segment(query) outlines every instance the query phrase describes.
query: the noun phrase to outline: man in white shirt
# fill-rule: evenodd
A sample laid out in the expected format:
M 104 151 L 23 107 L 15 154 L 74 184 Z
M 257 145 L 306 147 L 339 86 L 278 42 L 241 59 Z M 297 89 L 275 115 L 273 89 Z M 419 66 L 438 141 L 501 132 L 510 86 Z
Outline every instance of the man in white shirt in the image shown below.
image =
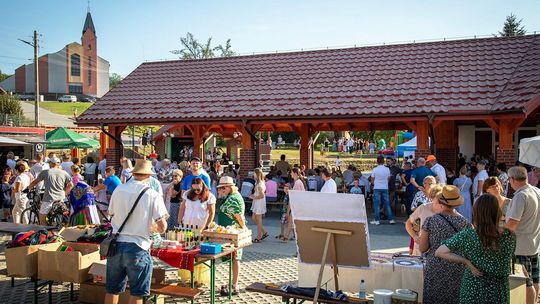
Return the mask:
M 153 265 L 149 251 L 151 244 L 150 236 L 153 232 L 162 233 L 166 232 L 168 214 L 163 200 L 163 196 L 147 186 L 147 181 L 153 173 L 150 161 L 138 160 L 132 172 L 134 181 L 119 185 L 113 193 L 109 206 L 109 214 L 113 215 L 111 223 L 115 234 L 127 217 L 137 198 L 144 189 L 148 188 L 138 202 L 117 239 L 117 246 L 115 255 L 107 257 L 106 292 L 105 303 L 112 304 L 118 303 L 118 294 L 125 290 L 126 278 L 130 286 L 130 303 L 141 303 L 142 298 L 150 295 L 150 288 Z
M 67 155 L 63 155 L 62 160 L 62 164 L 61 162 L 60 167 L 66 172 L 67 172 L 70 177 L 72 177 L 71 170 L 72 165 L 73 167 L 73 162 L 71 162 L 69 157 Z
M 446 185 L 447 180 L 445 168 L 441 165 L 439 164 L 435 156 L 433 155 L 428 155 L 426 159 L 426 164 L 428 168 L 429 168 L 437 175 L 436 178 L 439 184 L 443 186 Z
M 373 169 L 371 176 L 371 181 L 374 186 L 373 195 L 374 206 L 375 212 L 375 219 L 370 222 L 371 224 L 376 225 L 380 225 L 380 211 L 381 199 L 383 202 L 386 214 L 390 224 L 395 224 L 390 204 L 389 193 L 389 189 L 388 185 L 391 174 L 389 168 L 385 166 L 385 160 L 382 155 L 377 157 L 377 162 L 378 166 Z
M 325 182 L 320 192 L 323 193 L 337 193 L 337 186 L 335 182 L 331 177 L 331 175 L 327 168 L 322 168 L 321 173 L 322 178 Z
M 37 153 L 36 156 L 36 162 L 32 167 L 30 170 L 31 174 L 35 177 L 34 178 L 38 176 L 41 171 L 49 169 L 49 164 L 44 162 L 44 155 L 41 153 Z M 42 181 L 35 187 L 40 190 L 43 189 L 44 182 Z
M 487 163 L 485 160 L 480 160 L 477 164 L 476 166 L 478 170 L 478 174 L 475 177 L 473 181 L 472 190 L 474 200 L 483 194 L 483 185 L 485 180 L 489 177 L 487 172 L 485 169 L 485 167 Z
M 8 151 L 7 157 L 6 155 L 7 159 L 6 163 L 13 171 L 15 168 L 16 162 L 14 158 L 16 158 L 15 157 L 14 153 L 10 151 L 9 153 Z
M 107 166 L 106 158 L 106 154 L 104 154 L 103 159 L 99 162 L 98 166 L 98 170 L 102 177 L 105 177 L 105 170 Z

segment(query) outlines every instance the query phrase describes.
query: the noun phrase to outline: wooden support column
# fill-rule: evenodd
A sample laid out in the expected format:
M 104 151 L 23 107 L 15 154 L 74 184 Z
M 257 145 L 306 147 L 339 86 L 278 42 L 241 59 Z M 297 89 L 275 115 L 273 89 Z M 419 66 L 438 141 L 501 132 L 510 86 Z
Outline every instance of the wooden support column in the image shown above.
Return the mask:
M 100 145 L 100 159 L 103 159 L 104 156 L 108 147 L 108 139 L 107 135 L 103 132 L 101 132 L 100 135 L 99 139 Z
M 79 150 L 78 148 L 74 148 L 72 150 L 71 148 L 71 152 L 70 155 L 72 159 L 75 158 L 79 158 L 80 154 L 79 155 Z
M 253 170 L 258 166 L 257 161 L 255 153 L 254 142 L 253 138 L 249 134 L 248 130 L 241 126 L 239 130 L 242 134 L 242 144 L 240 152 L 240 178 L 242 179 L 247 176 L 248 172 Z
M 194 144 L 193 151 L 193 155 L 191 156 L 201 158 L 204 153 L 202 153 L 202 149 L 203 141 L 202 137 L 201 126 L 197 125 L 193 126 L 193 140 Z
M 496 158 L 497 162 L 503 162 L 510 166 L 514 164 L 516 159 L 516 152 L 513 146 L 513 135 L 516 129 L 519 127 L 520 123 L 515 123 L 511 120 L 501 120 L 499 123 L 498 136 L 499 134 L 499 143 L 498 148 L 496 152 Z
M 427 155 L 431 154 L 431 150 L 429 148 L 429 125 L 427 120 L 423 121 L 419 121 L 416 123 L 416 127 L 417 145 L 415 158 L 417 159 L 421 157 L 427 157 Z
M 227 138 L 226 140 L 225 138 L 226 147 L 226 151 L 227 155 L 231 161 L 236 162 L 238 159 L 238 141 L 237 141 L 233 138 Z
M 310 139 L 311 135 L 310 124 L 302 124 L 299 129 L 299 136 L 301 137 L 300 148 L 300 164 L 306 166 L 306 168 L 312 168 L 313 161 L 311 155 Z
M 112 138 L 108 138 L 108 142 L 109 144 L 106 150 L 107 158 L 107 166 L 113 166 L 118 169 L 120 166 L 120 159 L 123 155 L 123 145 L 119 143 L 121 143 L 121 134 L 125 130 L 126 126 L 108 126 L 108 132 L 115 138 L 120 141 L 118 142 Z
M 436 143 L 436 155 L 438 162 L 442 165 L 447 168 L 451 168 L 456 169 L 457 165 L 458 144 L 457 143 L 457 129 L 454 121 L 435 121 L 437 122 L 436 126 L 434 130 L 435 135 L 434 135 Z

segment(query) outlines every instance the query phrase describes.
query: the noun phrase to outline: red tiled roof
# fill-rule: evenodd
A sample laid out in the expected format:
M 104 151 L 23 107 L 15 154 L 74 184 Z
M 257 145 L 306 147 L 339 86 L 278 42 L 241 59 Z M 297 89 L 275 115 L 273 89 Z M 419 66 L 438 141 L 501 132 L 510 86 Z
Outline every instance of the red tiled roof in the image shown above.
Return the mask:
M 496 111 L 523 111 L 540 92 L 540 34 L 519 37 L 475 39 L 286 53 L 194 60 L 181 60 L 143 63 L 118 85 L 77 118 L 79 124 L 146 122 L 159 122 L 255 119 L 294 119 L 339 116 L 355 117 L 397 116 L 427 113 L 444 114 L 484 114 Z

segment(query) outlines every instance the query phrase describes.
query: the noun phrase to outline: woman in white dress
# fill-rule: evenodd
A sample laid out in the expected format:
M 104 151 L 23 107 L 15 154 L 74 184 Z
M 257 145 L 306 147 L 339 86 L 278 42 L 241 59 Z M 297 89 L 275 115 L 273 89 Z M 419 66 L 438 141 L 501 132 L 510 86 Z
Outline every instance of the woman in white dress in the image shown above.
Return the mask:
M 198 227 L 200 229 L 204 229 L 214 220 L 216 199 L 204 182 L 201 178 L 194 178 L 192 181 L 190 190 L 186 191 L 182 196 L 183 200 L 178 215 L 178 222 L 186 226 Z
M 257 237 L 253 241 L 253 243 L 259 243 L 270 235 L 268 233 L 265 229 L 264 230 L 262 217 L 266 212 L 266 197 L 265 195 L 266 189 L 264 177 L 262 170 L 259 168 L 254 169 L 255 181 L 256 183 L 254 189 L 254 194 L 250 195 L 249 198 L 252 199 L 252 204 L 251 211 L 253 212 L 252 217 L 257 226 Z
M 27 208 L 29 200 L 26 193 L 21 192 L 28 187 L 31 182 L 30 174 L 26 174 L 29 170 L 28 165 L 24 162 L 20 162 L 15 165 L 16 178 L 13 185 L 13 193 L 15 200 L 15 204 L 12 211 L 13 222 L 16 223 L 28 224 L 28 218 L 21 219 L 22 211 Z

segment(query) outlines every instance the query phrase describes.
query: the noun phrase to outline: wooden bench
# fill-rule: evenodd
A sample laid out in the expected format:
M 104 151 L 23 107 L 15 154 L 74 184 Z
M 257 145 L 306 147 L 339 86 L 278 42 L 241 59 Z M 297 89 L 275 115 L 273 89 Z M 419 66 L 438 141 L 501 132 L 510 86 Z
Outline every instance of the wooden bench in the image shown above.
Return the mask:
M 293 304 L 299 303 L 303 303 L 305 301 L 312 301 L 313 297 L 287 293 L 283 291 L 278 288 L 268 286 L 263 283 L 253 283 L 247 287 L 246 286 L 246 291 L 255 292 L 277 296 L 280 296 L 282 299 L 282 303 L 290 304 L 291 299 Z M 363 300 L 352 298 L 347 301 L 331 300 L 319 299 L 318 301 L 319 303 L 338 304 L 359 303 L 368 304 L 374 303 L 372 299 Z
M 150 299 L 153 303 L 157 303 L 157 296 L 160 295 L 169 296 L 175 298 L 181 298 L 185 299 L 192 300 L 196 299 L 202 292 L 202 290 L 194 288 L 180 286 L 168 284 L 152 284 L 150 288 L 150 296 L 146 298 L 144 303 Z M 89 285 L 99 287 L 105 287 L 105 283 L 97 283 L 90 281 L 82 284 Z M 129 290 L 128 285 L 125 290 Z

